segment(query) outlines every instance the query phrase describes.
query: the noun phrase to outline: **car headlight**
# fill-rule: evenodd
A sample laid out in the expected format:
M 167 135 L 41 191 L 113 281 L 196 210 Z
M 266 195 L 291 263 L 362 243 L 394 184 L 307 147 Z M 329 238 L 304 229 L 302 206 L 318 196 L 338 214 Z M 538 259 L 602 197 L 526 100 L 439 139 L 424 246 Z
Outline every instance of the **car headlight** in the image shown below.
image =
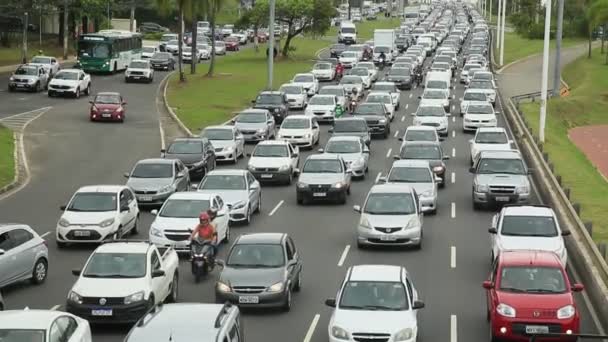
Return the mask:
M 487 185 L 479 184 L 478 183 L 475 187 L 475 191 L 478 192 L 483 193 L 488 192 L 489 189 Z
M 502 303 L 498 305 L 496 309 L 497 313 L 503 316 L 508 317 L 512 317 L 512 318 L 516 317 L 516 310 L 512 307 L 508 305 Z
M 26 81 L 30 84 L 34 83 L 36 81 L 33 79 L 29 79 Z
M 150 235 L 158 237 L 163 237 L 163 234 L 161 230 L 153 227 L 150 231 Z
M 172 185 L 168 185 L 163 187 L 158 190 L 159 193 L 165 193 L 173 191 L 173 187 Z
M 352 169 L 353 168 L 358 168 L 363 166 L 365 162 L 363 158 L 360 158 L 356 160 L 351 164 Z
M 411 328 L 406 328 L 400 331 L 395 334 L 394 341 L 405 341 L 411 339 L 413 335 L 413 332 Z
M 70 226 L 70 222 L 63 218 L 61 218 L 58 223 L 58 225 L 62 226 L 63 227 L 68 227 Z
M 382 118 L 384 119 L 380 119 L 379 122 L 381 124 L 385 124 L 386 123 L 386 119 Z
M 291 167 L 288 165 L 282 165 L 279 167 L 279 171 L 286 171 Z
M 255 167 L 251 164 L 248 165 L 248 170 L 251 171 L 255 170 Z
M 139 291 L 124 298 L 124 304 L 126 305 L 137 302 L 142 301 L 144 298 L 144 293 L 143 291 Z
M 368 219 L 364 216 L 362 216 L 360 220 L 359 225 L 361 228 L 370 229 L 372 228 L 370 223 Z
M 265 129 L 263 128 L 259 128 L 261 129 L 257 129 L 256 132 L 256 133 L 260 134 L 264 134 L 265 133 Z
M 424 197 L 429 197 L 433 196 L 433 190 L 431 189 L 432 190 L 428 190 L 421 192 L 421 196 Z
M 112 225 L 115 221 L 115 219 L 114 218 L 110 218 L 105 220 L 104 220 L 98 225 L 101 227 L 107 227 Z
M 270 292 L 280 292 L 283 290 L 284 286 L 284 282 L 279 282 L 272 285 L 273 286 L 268 287 L 267 291 Z
M 331 333 L 334 338 L 346 340 L 350 339 L 350 334 L 345 330 L 340 327 L 336 326 L 333 326 L 331 329 Z
M 312 137 L 312 134 L 305 134 L 304 137 L 306 139 L 308 139 Z
M 298 182 L 297 185 L 298 188 L 303 189 L 308 187 L 308 184 L 300 182 Z
M 216 285 L 218 291 L 223 292 L 231 292 L 231 287 L 228 285 L 220 281 L 218 281 Z
M 566 319 L 570 318 L 574 316 L 576 312 L 576 310 L 573 305 L 567 305 L 557 310 L 557 318 L 560 319 Z
M 241 201 L 237 202 L 233 205 L 231 209 L 234 210 L 241 209 L 245 207 L 246 206 L 246 202 L 244 201 Z
M 418 218 L 412 218 L 404 228 L 406 230 L 410 229 L 419 228 L 420 226 L 420 222 Z
M 80 295 L 73 291 L 70 291 L 69 295 L 68 296 L 68 300 L 75 303 L 80 304 L 82 304 L 82 298 Z
M 228 147 L 224 147 L 224 151 L 231 152 L 235 149 L 234 146 L 226 146 Z
M 528 194 L 529 192 L 529 187 L 526 185 L 522 186 L 518 186 L 516 189 L 516 193 L 519 194 Z
M 11 76 L 9 79 L 10 81 L 14 81 L 14 77 Z
M 440 172 L 444 171 L 444 167 L 442 166 L 436 166 L 434 167 L 433 168 L 433 172 Z
M 274 113 L 278 113 L 280 111 L 279 108 L 275 108 L 274 111 Z
M 332 187 L 333 188 L 339 189 L 343 187 L 344 185 L 345 184 L 341 182 L 337 182 L 333 184 Z

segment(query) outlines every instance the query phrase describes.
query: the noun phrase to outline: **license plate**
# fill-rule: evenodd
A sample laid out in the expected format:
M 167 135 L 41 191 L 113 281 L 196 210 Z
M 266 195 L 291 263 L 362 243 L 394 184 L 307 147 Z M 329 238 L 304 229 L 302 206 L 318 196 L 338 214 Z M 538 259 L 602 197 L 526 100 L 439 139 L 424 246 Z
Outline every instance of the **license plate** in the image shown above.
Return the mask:
M 313 193 L 313 196 L 316 197 L 325 197 L 328 195 L 325 193 Z
M 496 201 L 501 202 L 507 202 L 509 201 L 509 197 L 496 197 Z
M 25 86 L 22 84 L 19 84 L 15 85 L 19 88 L 21 88 Z
M 549 333 L 549 327 L 547 326 L 536 326 L 532 325 L 534 326 L 526 326 L 526 328 L 525 330 L 527 334 L 542 334 Z
M 84 236 L 89 236 L 91 235 L 90 231 L 75 231 L 74 234 L 75 236 L 86 237 Z
M 139 201 L 148 202 L 152 201 L 152 197 L 150 196 L 140 196 L 138 199 Z
M 257 296 L 240 296 L 239 299 L 239 303 L 246 304 L 255 304 L 259 303 L 259 297 Z
M 396 237 L 388 235 L 382 235 L 381 237 L 380 235 L 380 240 L 383 241 L 395 241 L 396 239 Z
M 111 114 L 110 113 L 109 113 L 102 114 L 102 117 L 107 117 L 105 118 L 111 117 Z
M 139 79 L 142 77 L 140 76 L 132 76 L 133 79 Z
M 274 176 L 271 174 L 263 174 L 262 173 L 261 178 L 271 178 Z
M 94 316 L 112 316 L 113 314 L 113 313 L 112 309 L 95 309 L 90 313 Z
M 205 263 L 201 260 L 197 261 L 196 260 L 196 265 L 199 266 L 203 266 L 204 264 Z

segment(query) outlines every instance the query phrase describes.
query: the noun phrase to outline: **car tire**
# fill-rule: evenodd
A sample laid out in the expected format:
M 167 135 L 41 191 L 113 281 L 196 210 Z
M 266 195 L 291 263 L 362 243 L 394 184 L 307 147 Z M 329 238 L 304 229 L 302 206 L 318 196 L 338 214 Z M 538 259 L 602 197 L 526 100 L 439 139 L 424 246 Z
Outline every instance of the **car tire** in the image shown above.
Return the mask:
M 297 195 L 296 200 L 298 205 L 303 205 L 305 204 L 304 197 L 302 196 Z
M 347 199 L 347 194 L 348 193 L 344 192 L 343 193 L 339 195 L 338 204 L 344 205 L 345 203 L 346 205 Z
M 285 185 L 291 185 L 293 180 L 293 172 L 291 169 L 289 172 L 289 175 L 286 181 L 285 180 Z
M 246 219 L 245 221 L 246 225 L 249 225 L 251 222 L 251 209 L 248 205 L 248 207 L 246 215 Z
M 46 280 L 48 273 L 48 263 L 45 258 L 41 258 L 36 261 L 36 262 L 33 269 L 32 276 L 32 282 L 35 284 L 41 284 Z
M 261 213 L 262 205 L 262 197 L 261 192 L 258 198 L 258 204 L 256 208 L 255 213 Z
M 80 98 L 80 89 L 79 86 L 76 90 L 75 94 L 75 98 L 78 99 Z
M 298 272 L 298 277 L 294 286 L 293 289 L 294 292 L 300 292 L 300 291 L 302 287 L 302 270 L 300 270 L 299 274 Z
M 291 299 L 292 301 L 291 295 L 292 297 L 291 289 L 288 287 L 286 291 L 287 291 L 285 298 L 285 301 L 282 308 L 284 312 L 289 312 L 291 309 Z
M 170 303 L 176 303 L 178 299 L 179 285 L 179 278 L 177 272 L 173 275 L 173 279 L 171 285 L 171 291 L 169 295 L 168 294 L 167 299 L 166 301 Z
M 234 158 L 232 162 L 232 163 L 236 165 L 238 162 L 238 153 L 239 152 L 235 151 Z
M 130 82 L 129 78 L 125 77 L 125 83 L 130 83 Z
M 482 205 L 481 204 L 474 201 L 472 202 L 473 204 L 473 209 L 476 210 L 480 210 L 482 209 Z
M 40 84 L 38 81 L 35 85 L 35 86 L 32 90 L 32 92 L 36 93 L 40 92 L 41 88 L 40 90 Z

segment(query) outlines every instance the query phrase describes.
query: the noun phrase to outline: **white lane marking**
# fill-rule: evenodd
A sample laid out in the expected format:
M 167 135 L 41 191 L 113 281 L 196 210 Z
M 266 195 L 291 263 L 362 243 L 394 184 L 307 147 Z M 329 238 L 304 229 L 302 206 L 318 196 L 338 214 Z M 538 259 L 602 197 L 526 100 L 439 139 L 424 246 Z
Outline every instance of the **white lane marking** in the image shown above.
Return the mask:
M 50 308 L 51 311 L 55 311 L 59 309 L 61 306 L 59 303 L 58 305 L 56 305 Z
M 456 132 L 454 129 L 452 132 L 452 137 L 454 138 L 456 136 Z
M 303 341 L 306 342 L 310 342 L 311 340 L 317 325 L 320 318 L 320 314 L 316 314 L 313 319 L 311 323 Z
M 451 175 L 451 183 L 454 184 L 455 182 L 455 172 L 452 172 Z
M 452 158 L 456 157 L 455 156 L 456 151 L 455 148 L 452 148 Z
M 275 213 L 281 206 L 284 202 L 284 200 L 281 200 L 272 210 L 269 214 L 269 216 L 273 216 Z
M 48 231 L 40 235 L 41 238 L 43 238 L 51 233 L 51 231 Z
M 452 202 L 451 205 L 451 218 L 455 218 L 456 216 L 456 207 L 455 202 Z
M 350 245 L 346 245 L 346 246 L 342 253 L 337 265 L 338 267 L 342 267 L 345 261 L 347 256 L 350 249 Z
M 399 133 L 399 131 L 397 130 L 394 135 L 394 136 L 396 139 Z
M 391 154 L 392 150 L 392 148 L 389 148 L 388 152 L 387 150 L 386 158 L 389 158 Z
M 450 324 L 450 342 L 457 342 L 457 316 L 455 315 L 451 315 Z
M 451 246 L 450 249 L 451 250 L 450 255 L 450 266 L 452 269 L 456 268 L 456 248 L 455 246 Z
M 406 104 L 405 109 L 407 110 L 409 106 L 409 104 Z M 410 94 L 411 95 L 411 94 Z M 411 96 L 410 97 L 411 97 Z
M 376 180 L 375 178 L 375 183 L 377 183 L 378 182 L 380 177 L 381 177 L 382 173 L 383 172 L 379 172 L 377 175 Z
M 455 105 L 451 105 L 453 106 L 451 108 L 452 112 L 455 111 Z
M 412 98 L 413 96 L 413 95 L 411 92 L 409 95 L 409 98 Z
M 454 115 L 452 118 L 453 123 L 454 122 L 456 122 L 456 118 Z
M 405 114 L 401 119 L 402 122 L 406 121 L 405 120 Z

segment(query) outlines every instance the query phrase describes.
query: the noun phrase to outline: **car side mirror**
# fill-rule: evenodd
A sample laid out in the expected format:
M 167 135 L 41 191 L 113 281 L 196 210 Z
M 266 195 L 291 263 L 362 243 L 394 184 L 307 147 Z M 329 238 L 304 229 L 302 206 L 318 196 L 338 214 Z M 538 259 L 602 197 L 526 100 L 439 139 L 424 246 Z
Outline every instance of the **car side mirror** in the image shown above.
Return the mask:
M 334 129 L 333 128 L 329 128 L 328 131 L 328 133 L 334 133 Z
M 439 177 L 435 177 L 435 182 L 437 183 L 441 183 L 442 179 Z
M 515 142 L 512 140 L 508 140 L 509 145 L 510 144 L 513 144 Z
M 360 213 L 361 213 L 361 206 L 357 205 L 354 205 L 353 208 L 354 211 Z
M 130 174 L 128 173 L 124 173 L 123 175 L 125 178 L 129 178 Z
M 584 285 L 582 284 L 574 284 L 572 288 L 572 291 L 575 292 L 582 292 L 584 289 Z
M 450 156 L 446 155 L 445 154 L 442 158 L 442 160 L 449 160 L 450 158 Z
M 79 269 L 73 269 L 72 272 L 73 275 L 76 276 L 80 276 L 81 274 L 81 270 Z
M 334 307 L 335 309 L 336 305 L 336 299 L 330 298 L 332 299 L 326 299 L 325 301 L 325 305 L 330 307 Z
M 412 308 L 415 310 L 424 308 L 425 306 L 424 302 L 417 300 L 413 302 Z
M 60 208 L 61 211 L 65 211 L 67 209 L 67 205 L 61 205 Z
M 455 99 L 455 95 L 451 95 L 451 99 L 454 100 Z
M 489 228 L 488 231 L 490 234 L 497 234 L 497 229 L 493 227 L 491 228 Z
M 129 206 L 127 205 L 123 206 L 121 206 L 120 211 L 123 212 L 129 212 L 130 210 Z
M 494 285 L 491 281 L 487 280 L 482 283 L 482 287 L 489 290 L 490 288 L 491 290 L 494 286 Z
M 470 167 L 469 169 L 469 173 L 475 173 L 476 171 L 477 170 L 473 167 Z
M 419 94 L 418 99 L 422 99 L 422 95 L 420 95 Z
M 185 172 L 181 171 L 183 172 L 179 172 L 177 175 L 177 178 L 181 178 L 185 177 L 186 173 L 185 175 Z
M 91 104 L 95 103 L 92 101 L 91 101 L 87 101 Z
M 563 236 L 567 236 L 571 235 L 571 231 L 569 230 L 562 230 L 561 235 Z
M 251 100 L 251 103 L 254 104 L 257 102 L 255 100 Z
M 127 103 L 128 102 L 124 101 L 123 100 L 122 105 L 126 105 Z
M 154 278 L 165 276 L 165 271 L 163 270 L 156 270 L 152 272 L 151 277 Z
M 324 149 L 323 148 L 319 148 L 318 151 L 319 153 L 323 153 L 324 151 Z
M 400 160 L 400 156 L 398 155 L 393 155 L 393 159 L 396 160 Z
M 159 211 L 157 210 L 159 209 L 154 209 L 149 212 L 153 215 L 157 215 Z
M 273 120 L 268 120 L 267 123 L 269 124 L 274 123 Z

